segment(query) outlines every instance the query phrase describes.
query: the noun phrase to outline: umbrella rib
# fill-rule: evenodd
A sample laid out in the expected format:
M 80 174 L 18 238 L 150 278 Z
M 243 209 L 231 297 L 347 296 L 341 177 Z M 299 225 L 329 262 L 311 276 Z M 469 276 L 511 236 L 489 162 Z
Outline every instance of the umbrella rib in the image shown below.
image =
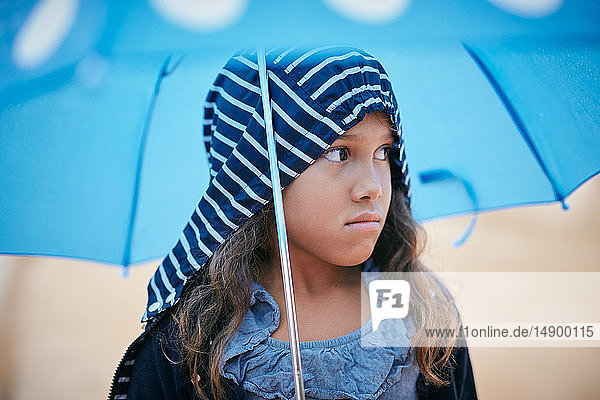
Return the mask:
M 565 198 L 552 175 L 543 161 L 523 121 L 499 83 L 484 63 L 472 48 L 464 42 L 461 42 L 464 48 L 482 72 L 497 94 L 521 135 L 525 141 L 540 167 L 550 183 L 557 200 L 561 201 L 563 208 L 567 208 Z
M 172 55 L 168 55 L 161 66 L 148 108 L 145 120 L 139 147 L 133 195 L 130 214 L 127 237 L 122 261 L 122 265 L 126 268 L 131 264 L 131 249 L 134 227 L 137 214 L 137 209 L 141 176 L 141 172 L 143 168 L 143 163 L 148 133 L 161 83 L 164 77 L 171 73 L 179 65 L 180 59 L 173 69 L 169 71 L 168 68 Z

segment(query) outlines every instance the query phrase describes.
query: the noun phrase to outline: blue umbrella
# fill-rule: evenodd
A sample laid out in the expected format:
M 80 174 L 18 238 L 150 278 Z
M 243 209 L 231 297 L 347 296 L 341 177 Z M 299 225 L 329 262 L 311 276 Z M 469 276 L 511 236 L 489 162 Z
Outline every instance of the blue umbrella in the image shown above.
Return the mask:
M 405 117 L 406 145 L 413 175 L 414 209 L 417 219 L 424 220 L 454 214 L 529 204 L 559 201 L 568 209 L 565 198 L 580 185 L 600 171 L 600 48 L 590 39 L 574 38 L 564 42 L 525 38 L 507 40 L 474 42 L 422 52 L 404 49 L 382 55 L 383 64 L 399 75 L 394 82 Z M 401 79 L 404 75 L 418 79 Z
M 600 170 L 600 72 L 600 6 L 595 1 L 547 1 L 545 8 L 515 8 L 507 1 L 464 1 L 447 5 L 432 1 L 390 1 L 366 11 L 350 1 L 278 2 L 225 1 L 215 15 L 198 14 L 160 1 L 130 3 L 93 1 L 78 3 L 69 20 L 70 28 L 59 44 L 37 56 L 25 52 L 28 37 L 36 39 L 32 12 L 42 21 L 52 2 L 34 2 L 2 7 L 2 19 L 7 32 L 0 43 L 0 177 L 3 189 L 0 195 L 0 252 L 20 254 L 45 254 L 84 258 L 125 266 L 164 255 L 170 249 L 209 180 L 200 132 L 202 103 L 213 77 L 235 48 L 260 44 L 287 44 L 302 39 L 303 43 L 336 42 L 353 43 L 380 58 L 388 70 L 399 99 L 412 178 L 413 215 L 421 221 L 448 215 L 565 199 L 573 190 Z M 198 176 L 198 185 L 183 189 L 189 175 Z
M 210 69 L 201 69 L 210 62 L 207 57 L 185 58 L 155 56 L 118 57 L 107 62 L 102 59 L 87 62 L 99 63 L 88 72 L 73 70 L 60 71 L 67 83 L 57 88 L 53 85 L 57 75 L 37 80 L 36 88 L 43 87 L 39 94 L 31 98 L 21 99 L 18 92 L 2 98 L 0 162 L 3 189 L 0 195 L 1 248 L 3 253 L 60 255 L 125 265 L 136 263 L 159 256 L 179 234 L 208 181 L 208 171 L 199 128 L 202 122 L 203 97 L 217 70 L 221 67 L 225 55 L 217 58 Z M 197 176 L 197 185 L 183 189 L 179 179 L 183 175 Z

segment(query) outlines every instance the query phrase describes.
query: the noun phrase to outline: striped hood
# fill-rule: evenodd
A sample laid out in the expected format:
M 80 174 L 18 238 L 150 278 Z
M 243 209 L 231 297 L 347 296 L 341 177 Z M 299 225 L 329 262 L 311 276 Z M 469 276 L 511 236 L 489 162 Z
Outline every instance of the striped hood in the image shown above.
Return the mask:
M 242 224 L 272 198 L 272 193 L 256 51 L 242 51 L 232 57 L 218 75 L 208 94 L 204 111 L 204 140 L 210 167 L 210 183 L 175 245 L 158 267 L 148 286 L 148 304 L 142 320 L 146 321 L 177 302 L 187 280 L 202 267 L 217 248 Z M 365 114 L 380 111 L 391 114 L 400 134 L 395 141 L 395 151 L 391 152 L 392 184 L 400 188 L 405 197 L 405 203 L 410 207 L 410 188 L 398 107 L 389 78 L 381 64 L 373 57 L 363 51 L 347 46 L 330 46 L 312 49 L 278 49 L 267 52 L 267 64 L 273 121 L 281 185 L 283 189 L 316 160 L 339 136 L 362 120 Z

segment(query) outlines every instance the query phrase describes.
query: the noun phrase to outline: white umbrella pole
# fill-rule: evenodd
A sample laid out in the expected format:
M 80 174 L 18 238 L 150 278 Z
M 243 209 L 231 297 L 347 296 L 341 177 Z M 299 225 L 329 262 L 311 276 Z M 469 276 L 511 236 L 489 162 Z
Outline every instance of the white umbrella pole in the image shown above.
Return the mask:
M 304 384 L 302 372 L 294 297 L 287 238 L 279 173 L 272 119 L 268 82 L 265 51 L 261 48 L 257 50 L 257 54 L 259 70 L 259 76 L 265 127 L 266 133 L 271 179 L 275 210 L 278 239 L 284 289 L 288 327 L 291 351 L 292 364 L 294 376 L 295 400 L 304 400 Z

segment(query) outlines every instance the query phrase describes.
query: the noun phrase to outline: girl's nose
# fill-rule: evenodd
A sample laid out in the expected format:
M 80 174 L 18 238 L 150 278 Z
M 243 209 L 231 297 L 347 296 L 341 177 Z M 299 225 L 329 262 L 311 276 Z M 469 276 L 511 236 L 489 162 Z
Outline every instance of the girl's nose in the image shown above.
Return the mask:
M 352 200 L 356 202 L 373 201 L 382 196 L 383 190 L 379 177 L 375 168 L 372 166 L 362 168 L 360 172 L 357 172 L 357 176 L 351 194 Z

